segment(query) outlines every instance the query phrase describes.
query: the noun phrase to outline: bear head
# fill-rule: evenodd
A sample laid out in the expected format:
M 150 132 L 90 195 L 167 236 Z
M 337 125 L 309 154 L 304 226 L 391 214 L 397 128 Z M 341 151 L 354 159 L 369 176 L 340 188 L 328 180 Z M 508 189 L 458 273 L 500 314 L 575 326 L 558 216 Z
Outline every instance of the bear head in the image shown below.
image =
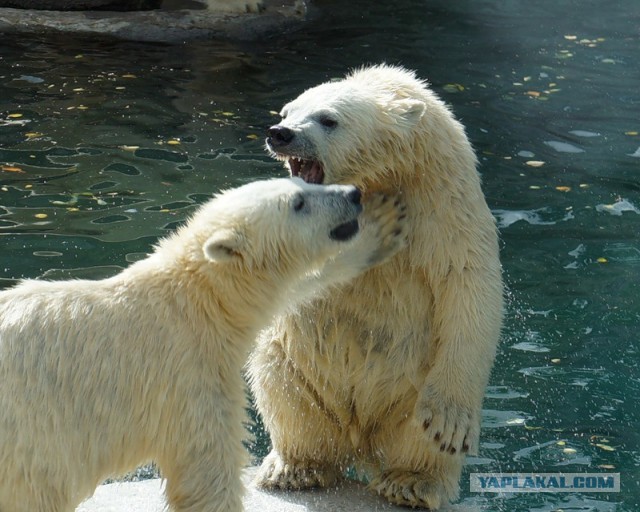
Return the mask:
M 402 68 L 384 65 L 379 65 L 355 71 L 343 80 L 324 83 L 308 90 L 281 109 L 281 121 L 268 130 L 266 145 L 271 155 L 286 162 L 292 176 L 299 176 L 309 183 L 351 183 L 366 187 L 377 181 L 389 182 L 389 173 L 400 172 L 397 167 L 409 168 L 412 155 L 416 150 L 415 141 L 424 138 L 426 110 L 432 104 L 442 107 L 439 101 L 415 74 Z

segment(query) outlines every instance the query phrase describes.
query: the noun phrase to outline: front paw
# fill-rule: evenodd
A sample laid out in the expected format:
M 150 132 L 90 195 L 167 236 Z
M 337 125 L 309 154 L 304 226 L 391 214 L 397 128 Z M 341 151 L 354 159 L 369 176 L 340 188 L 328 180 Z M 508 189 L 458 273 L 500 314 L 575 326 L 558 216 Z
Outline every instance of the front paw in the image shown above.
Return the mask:
M 372 253 L 368 261 L 369 266 L 375 266 L 390 258 L 406 246 L 408 227 L 406 206 L 401 195 L 394 196 L 378 193 L 371 196 L 365 204 L 361 222 L 363 233 L 374 239 L 377 247 Z
M 327 465 L 309 461 L 288 462 L 284 460 L 277 451 L 273 450 L 264 460 L 254 480 L 255 486 L 265 489 L 299 490 L 319 487 L 323 488 L 332 485 L 339 477 L 337 470 Z
M 425 436 L 432 442 L 433 448 L 443 453 L 456 454 L 465 453 L 476 454 L 480 427 L 480 410 L 467 405 L 458 403 L 443 393 L 427 386 L 422 391 L 415 407 L 415 417 L 424 431 Z

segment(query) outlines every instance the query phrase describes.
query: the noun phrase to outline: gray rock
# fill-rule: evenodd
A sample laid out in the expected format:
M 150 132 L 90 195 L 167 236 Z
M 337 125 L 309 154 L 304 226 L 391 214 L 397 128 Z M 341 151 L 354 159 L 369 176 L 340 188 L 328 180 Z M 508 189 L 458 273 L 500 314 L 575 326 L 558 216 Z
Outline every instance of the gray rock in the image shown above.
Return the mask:
M 210 12 L 206 9 L 180 9 L 181 5 L 203 7 L 199 3 L 182 0 L 178 2 L 163 2 L 163 8 L 154 10 L 121 12 L 109 11 L 51 11 L 28 9 L 0 8 L 0 35 L 16 33 L 29 34 L 58 33 L 104 36 L 136 41 L 157 42 L 181 42 L 200 39 L 258 40 L 296 27 L 306 18 L 306 6 L 303 0 L 264 0 L 265 8 L 261 13 L 223 14 Z M 0 0 L 0 2 L 42 3 L 51 1 L 61 3 L 66 0 Z M 85 2 L 103 2 L 115 0 L 77 0 Z M 169 3 L 172 7 L 164 8 L 165 3 Z

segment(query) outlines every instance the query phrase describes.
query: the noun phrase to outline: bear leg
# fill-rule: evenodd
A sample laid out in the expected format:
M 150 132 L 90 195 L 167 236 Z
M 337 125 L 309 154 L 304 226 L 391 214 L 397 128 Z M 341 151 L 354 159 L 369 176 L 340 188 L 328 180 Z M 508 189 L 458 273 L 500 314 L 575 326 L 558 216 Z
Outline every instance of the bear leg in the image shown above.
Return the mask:
M 434 452 L 429 445 L 430 441 L 426 439 L 420 427 L 412 421 L 407 421 L 396 429 L 387 430 L 384 436 L 374 439 L 374 445 L 377 453 L 381 455 L 382 470 L 374 477 L 369 485 L 370 489 L 395 504 L 436 510 L 457 498 L 459 493 L 459 482 L 465 455 L 446 452 Z
M 301 489 L 330 486 L 340 478 L 350 456 L 350 448 L 339 418 L 325 406 L 319 394 L 295 367 L 282 348 L 279 343 L 263 342 L 254 350 L 249 363 L 249 381 L 259 410 L 271 438 L 273 449 L 265 459 L 257 475 L 255 482 L 258 487 L 274 489 Z

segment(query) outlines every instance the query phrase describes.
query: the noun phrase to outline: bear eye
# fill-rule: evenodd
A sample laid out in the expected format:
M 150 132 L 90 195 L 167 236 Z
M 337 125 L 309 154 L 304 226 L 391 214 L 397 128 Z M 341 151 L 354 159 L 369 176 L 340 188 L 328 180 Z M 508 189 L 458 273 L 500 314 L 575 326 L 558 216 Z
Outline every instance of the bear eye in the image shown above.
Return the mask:
M 329 128 L 333 128 L 337 126 L 338 122 L 334 119 L 328 116 L 321 116 L 319 120 L 320 124 L 325 127 Z
M 305 202 L 304 197 L 300 194 L 294 198 L 293 205 L 293 207 L 294 211 L 298 212 L 302 210 L 305 206 Z

